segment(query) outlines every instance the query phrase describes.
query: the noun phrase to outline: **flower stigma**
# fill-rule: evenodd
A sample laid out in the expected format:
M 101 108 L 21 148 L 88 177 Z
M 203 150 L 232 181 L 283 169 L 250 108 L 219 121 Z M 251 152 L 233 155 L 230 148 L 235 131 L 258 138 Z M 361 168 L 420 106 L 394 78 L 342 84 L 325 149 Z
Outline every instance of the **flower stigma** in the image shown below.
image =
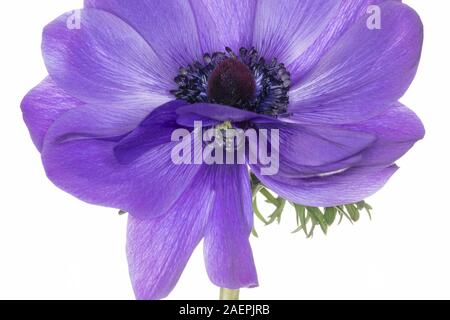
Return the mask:
M 236 59 L 226 59 L 218 64 L 208 79 L 208 98 L 213 102 L 226 105 L 234 106 L 238 106 L 252 100 L 254 98 L 256 91 L 256 84 L 250 69 L 243 63 Z

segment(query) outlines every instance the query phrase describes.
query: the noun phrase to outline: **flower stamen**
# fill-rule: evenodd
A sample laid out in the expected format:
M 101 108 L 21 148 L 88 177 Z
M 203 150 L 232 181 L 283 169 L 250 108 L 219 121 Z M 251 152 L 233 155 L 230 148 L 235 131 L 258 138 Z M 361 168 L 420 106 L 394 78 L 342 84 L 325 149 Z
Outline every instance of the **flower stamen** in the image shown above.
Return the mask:
M 287 114 L 289 101 L 288 93 L 291 83 L 290 74 L 284 65 L 275 59 L 268 62 L 253 48 L 249 50 L 242 47 L 237 55 L 230 48 L 226 48 L 225 52 L 216 52 L 211 55 L 205 54 L 201 63 L 197 61 L 185 67 L 180 68 L 178 74 L 174 80 L 179 88 L 170 92 L 177 98 L 192 103 L 215 103 L 227 105 L 254 112 L 279 117 Z

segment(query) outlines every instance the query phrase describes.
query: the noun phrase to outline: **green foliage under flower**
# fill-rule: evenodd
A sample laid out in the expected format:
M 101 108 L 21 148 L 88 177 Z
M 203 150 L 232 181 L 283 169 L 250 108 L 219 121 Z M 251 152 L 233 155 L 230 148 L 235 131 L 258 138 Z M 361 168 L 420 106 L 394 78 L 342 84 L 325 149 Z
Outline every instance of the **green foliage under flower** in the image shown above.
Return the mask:
M 256 177 L 252 175 L 252 198 L 253 210 L 256 217 L 266 225 L 270 225 L 275 222 L 280 223 L 282 215 L 287 203 L 291 205 L 295 208 L 297 227 L 292 233 L 304 232 L 307 238 L 312 238 L 316 227 L 320 227 L 323 233 L 327 235 L 328 228 L 334 224 L 338 219 L 338 225 L 345 219 L 353 223 L 359 221 L 362 213 L 366 212 L 371 219 L 371 213 L 372 207 L 364 201 L 340 206 L 323 208 L 306 206 L 299 204 L 293 203 L 279 196 L 277 197 L 272 194 Z M 275 208 L 273 212 L 267 215 L 262 213 L 258 207 L 257 200 L 260 193 L 268 204 L 272 204 Z M 258 237 L 257 230 L 253 228 L 253 235 Z

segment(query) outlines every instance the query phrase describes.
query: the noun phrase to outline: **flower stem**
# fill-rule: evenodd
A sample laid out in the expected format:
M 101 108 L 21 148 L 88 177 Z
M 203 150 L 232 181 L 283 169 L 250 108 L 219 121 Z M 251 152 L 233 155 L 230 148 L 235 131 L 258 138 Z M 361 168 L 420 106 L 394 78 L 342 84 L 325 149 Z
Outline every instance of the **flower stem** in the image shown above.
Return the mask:
M 239 300 L 239 296 L 240 290 L 234 290 L 223 288 L 221 288 L 220 291 L 220 300 Z

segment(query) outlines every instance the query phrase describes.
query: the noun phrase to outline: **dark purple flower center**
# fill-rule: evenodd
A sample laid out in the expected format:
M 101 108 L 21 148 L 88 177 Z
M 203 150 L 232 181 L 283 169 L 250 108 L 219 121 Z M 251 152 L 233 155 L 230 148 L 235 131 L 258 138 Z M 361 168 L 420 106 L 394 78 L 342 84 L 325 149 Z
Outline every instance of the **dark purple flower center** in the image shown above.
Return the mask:
M 217 65 L 216 67 L 209 77 L 208 82 L 208 98 L 213 102 L 233 106 L 238 106 L 253 99 L 256 92 L 256 84 L 250 69 L 243 63 L 236 59 L 226 59 Z
M 289 73 L 283 64 L 274 59 L 268 62 L 254 49 L 248 50 L 242 47 L 237 55 L 230 48 L 226 48 L 226 52 L 216 52 L 212 55 L 204 54 L 202 63 L 197 61 L 185 67 L 180 68 L 179 73 L 174 80 L 179 88 L 171 91 L 177 99 L 181 99 L 191 103 L 205 102 L 223 104 L 250 111 L 279 117 L 287 115 L 289 100 L 288 94 L 291 82 Z

